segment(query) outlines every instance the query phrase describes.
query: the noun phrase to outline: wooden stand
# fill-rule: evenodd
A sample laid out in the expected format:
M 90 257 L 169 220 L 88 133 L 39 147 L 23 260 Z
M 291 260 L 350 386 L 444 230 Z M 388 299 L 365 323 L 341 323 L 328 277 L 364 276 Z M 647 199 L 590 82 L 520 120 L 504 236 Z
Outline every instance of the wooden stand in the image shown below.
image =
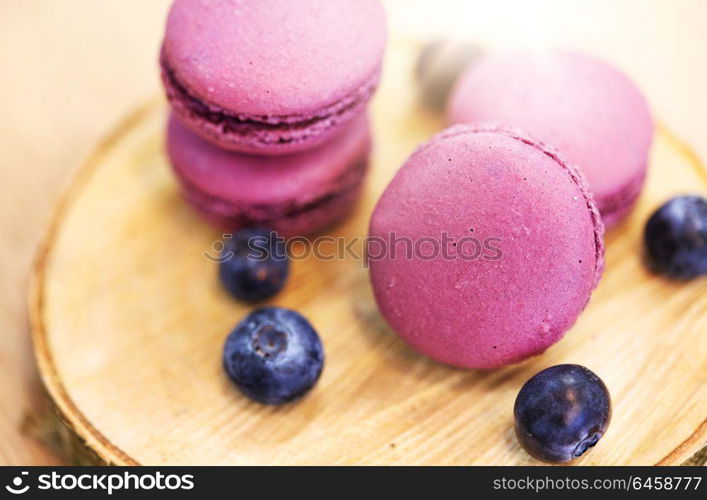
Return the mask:
M 165 105 L 159 100 L 136 112 L 99 146 L 60 205 L 37 260 L 31 302 L 31 321 L 38 365 L 50 395 L 72 431 L 103 461 L 114 464 L 537 464 L 518 445 L 513 432 L 512 405 L 520 386 L 539 369 L 562 362 L 585 364 L 601 376 L 613 394 L 613 421 L 599 445 L 579 461 L 583 464 L 680 464 L 700 450 L 707 440 L 707 280 L 676 284 L 648 273 L 641 261 L 641 235 L 647 216 L 668 197 L 681 192 L 706 192 L 707 171 L 692 153 L 661 126 L 656 137 L 647 187 L 631 218 L 607 235 L 607 270 L 586 311 L 565 339 L 541 356 L 521 364 L 490 372 L 456 370 L 436 363 L 411 351 L 387 328 L 377 312 L 362 262 L 354 259 L 321 262 L 313 258 L 293 263 L 293 273 L 285 290 L 269 303 L 296 309 L 309 318 L 323 337 L 327 358 L 323 376 L 315 390 L 299 403 L 274 409 L 249 402 L 232 387 L 221 370 L 221 350 L 226 334 L 250 309 L 230 299 L 218 286 L 215 264 L 205 257 L 221 234 L 204 224 L 181 199 L 162 150 Z M 336 236 L 364 237 L 372 207 L 392 175 L 418 143 L 443 127 L 442 119 L 419 108 L 410 75 L 415 50 L 395 45 L 389 52 L 384 83 L 371 109 L 377 141 L 371 176 L 355 214 L 332 233 Z

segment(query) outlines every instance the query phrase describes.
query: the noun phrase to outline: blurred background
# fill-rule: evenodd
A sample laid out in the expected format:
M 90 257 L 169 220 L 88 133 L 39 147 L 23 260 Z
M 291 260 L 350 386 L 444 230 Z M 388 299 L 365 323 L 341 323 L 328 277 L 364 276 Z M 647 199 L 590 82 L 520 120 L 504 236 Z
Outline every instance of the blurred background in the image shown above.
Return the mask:
M 47 408 L 34 366 L 27 326 L 26 297 L 32 258 L 58 195 L 96 143 L 131 110 L 160 93 L 156 59 L 169 0 L 0 0 L 0 145 L 0 233 L 3 239 L 0 248 L 0 367 L 0 465 L 38 465 L 60 463 L 60 459 L 36 438 L 41 432 L 41 414 Z M 657 118 L 707 159 L 707 0 L 484 0 L 386 0 L 391 37 L 422 41 L 444 37 L 468 39 L 487 47 L 558 47 L 584 50 L 613 62 L 630 74 L 645 92 Z

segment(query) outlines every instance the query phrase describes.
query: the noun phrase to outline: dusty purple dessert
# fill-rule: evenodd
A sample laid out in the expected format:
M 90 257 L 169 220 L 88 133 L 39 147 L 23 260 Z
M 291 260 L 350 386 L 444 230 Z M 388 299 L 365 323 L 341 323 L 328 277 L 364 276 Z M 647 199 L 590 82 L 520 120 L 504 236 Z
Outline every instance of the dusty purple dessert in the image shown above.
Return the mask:
M 184 127 L 173 115 L 170 119 L 167 132 L 167 153 L 187 201 L 207 219 L 224 229 L 235 230 L 246 227 L 268 227 L 285 236 L 304 235 L 324 229 L 345 216 L 356 202 L 365 176 L 371 144 L 366 114 L 359 116 L 329 141 L 305 152 L 274 157 L 240 153 L 224 150 L 204 140 Z
M 646 176 L 654 126 L 650 110 L 644 96 L 628 77 L 608 63 L 580 53 L 556 52 L 498 52 L 484 57 L 466 71 L 456 83 L 448 105 L 449 123 L 477 123 L 494 122 L 522 128 L 535 137 L 556 147 L 567 160 L 580 168 L 585 175 L 606 227 L 612 227 L 628 215 L 642 191 Z
M 277 155 L 301 151 L 326 141 L 364 110 L 378 84 L 386 34 L 384 13 L 379 0 L 292 0 L 285 2 L 274 0 L 248 0 L 235 4 L 226 0 L 176 0 L 169 14 L 160 59 L 163 80 L 168 99 L 180 121 L 198 135 L 223 148 L 242 152 Z

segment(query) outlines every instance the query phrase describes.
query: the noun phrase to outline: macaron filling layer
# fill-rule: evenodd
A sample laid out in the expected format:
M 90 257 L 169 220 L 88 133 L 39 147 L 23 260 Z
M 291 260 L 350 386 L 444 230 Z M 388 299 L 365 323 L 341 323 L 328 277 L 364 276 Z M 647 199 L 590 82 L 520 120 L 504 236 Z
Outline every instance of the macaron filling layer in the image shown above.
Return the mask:
M 607 227 L 613 226 L 626 216 L 638 199 L 642 191 L 646 179 L 647 165 L 642 168 L 643 174 L 635 178 L 629 183 L 616 192 L 610 195 L 606 195 L 600 198 L 595 195 L 595 201 L 602 216 L 604 222 Z
M 335 190 L 305 202 L 297 202 L 293 201 L 279 204 L 259 205 L 246 205 L 211 194 L 195 185 L 176 169 L 174 169 L 187 199 L 204 213 L 217 217 L 226 223 L 236 226 L 246 226 L 284 218 L 293 218 L 328 205 L 334 200 L 356 190 L 361 184 L 368 166 L 368 159 L 363 159 L 351 167 L 338 183 L 339 187 Z
M 196 210 L 215 225 L 227 229 L 260 226 L 270 228 L 277 231 L 283 236 L 300 236 L 324 229 L 344 217 L 349 211 L 358 198 L 362 182 L 347 189 L 329 195 L 315 202 L 284 214 L 266 218 L 250 218 L 239 212 L 230 213 L 226 210 L 222 213 L 212 210 L 215 205 L 206 205 L 202 193 L 197 191 L 185 192 L 184 196 Z
M 185 85 L 167 59 L 163 49 L 160 62 L 162 77 L 167 93 L 168 98 L 178 116 L 186 117 L 185 124 L 195 121 L 199 123 L 199 127 L 196 131 L 220 142 L 224 141 L 247 146 L 274 146 L 308 142 L 317 137 L 326 135 L 362 112 L 378 85 L 380 78 L 380 67 L 376 70 L 360 88 L 343 98 L 311 114 L 273 115 L 250 115 L 231 112 L 198 96 Z

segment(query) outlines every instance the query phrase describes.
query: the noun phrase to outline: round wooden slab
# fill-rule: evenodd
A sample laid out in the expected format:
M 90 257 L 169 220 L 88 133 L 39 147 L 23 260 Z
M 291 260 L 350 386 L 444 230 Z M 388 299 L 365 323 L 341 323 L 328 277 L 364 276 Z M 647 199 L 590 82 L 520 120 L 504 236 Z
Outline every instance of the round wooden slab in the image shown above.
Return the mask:
M 577 463 L 586 464 L 680 464 L 701 448 L 707 439 L 707 279 L 680 285 L 649 274 L 641 263 L 641 233 L 647 215 L 672 194 L 707 190 L 707 173 L 696 157 L 662 127 L 656 136 L 648 185 L 633 216 L 607 236 L 607 270 L 586 311 L 563 341 L 529 362 L 490 372 L 456 370 L 436 363 L 411 351 L 387 328 L 377 312 L 363 265 L 355 258 L 324 262 L 311 258 L 295 262 L 287 288 L 270 303 L 296 309 L 308 317 L 323 337 L 327 359 L 322 378 L 311 394 L 296 404 L 274 409 L 249 402 L 232 387 L 220 368 L 224 337 L 250 309 L 230 299 L 217 284 L 216 265 L 205 256 L 222 236 L 203 222 L 182 202 L 161 147 L 166 110 L 160 100 L 138 111 L 96 150 L 60 207 L 38 259 L 31 303 L 31 317 L 37 358 L 46 387 L 70 426 L 102 459 L 115 464 L 537 464 L 518 445 L 513 433 L 512 406 L 520 386 L 538 370 L 557 363 L 578 363 L 588 366 L 603 378 L 613 395 L 613 420 L 603 441 Z M 372 207 L 392 175 L 417 144 L 442 127 L 442 120 L 420 109 L 410 77 L 414 50 L 393 46 L 388 53 L 385 80 L 372 108 L 377 143 L 371 177 L 355 214 L 331 234 L 348 238 L 364 237 Z

